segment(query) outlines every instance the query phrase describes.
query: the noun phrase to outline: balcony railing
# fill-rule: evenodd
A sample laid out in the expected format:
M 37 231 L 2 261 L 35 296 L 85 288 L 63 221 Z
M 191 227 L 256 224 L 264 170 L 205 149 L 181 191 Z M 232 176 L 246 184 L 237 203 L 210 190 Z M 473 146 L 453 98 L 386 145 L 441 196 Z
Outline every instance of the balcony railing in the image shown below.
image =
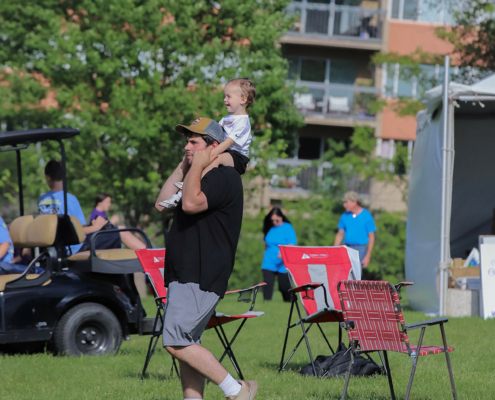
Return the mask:
M 336 184 L 335 178 L 331 174 L 332 167 L 331 163 L 325 162 L 316 165 L 311 160 L 289 159 L 279 159 L 271 166 L 274 172 L 270 181 L 271 190 L 280 192 L 295 193 L 307 193 L 308 191 L 323 190 L 329 190 L 331 186 Z M 357 176 L 350 176 L 343 180 L 346 190 L 354 190 L 363 198 L 369 198 L 371 182 L 370 179 L 364 180 Z
M 375 120 L 375 116 L 371 106 L 377 99 L 378 94 L 380 94 L 380 88 L 364 86 L 360 86 L 337 84 L 329 84 L 304 81 L 297 81 L 297 87 L 306 87 L 308 91 L 301 93 L 297 93 L 294 99 L 294 103 L 299 111 L 303 114 L 309 116 L 313 115 L 322 117 L 347 118 L 365 120 Z
M 288 32 L 288 35 L 364 41 L 380 43 L 382 41 L 383 29 L 386 17 L 386 10 L 364 8 L 352 6 L 336 5 L 334 0 L 329 4 L 312 3 L 305 1 L 293 2 L 288 6 L 288 10 L 296 16 L 296 21 L 292 30 Z

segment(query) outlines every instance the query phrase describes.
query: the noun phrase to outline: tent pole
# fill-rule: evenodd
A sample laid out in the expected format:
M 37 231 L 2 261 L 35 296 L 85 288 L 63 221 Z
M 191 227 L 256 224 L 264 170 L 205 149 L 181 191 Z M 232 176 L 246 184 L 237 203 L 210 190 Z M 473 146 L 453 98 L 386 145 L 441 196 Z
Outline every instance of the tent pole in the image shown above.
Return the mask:
M 450 232 L 447 232 L 447 219 L 451 215 L 447 215 L 448 203 L 451 193 L 448 193 L 448 178 L 449 154 L 448 147 L 450 141 L 448 137 L 449 135 L 449 85 L 449 79 L 450 57 L 445 55 L 444 68 L 443 101 L 443 135 L 442 158 L 442 192 L 441 215 L 441 242 L 440 253 L 439 276 L 439 285 L 440 289 L 439 298 L 439 315 L 442 316 L 446 314 L 445 305 L 446 290 L 448 286 L 446 275 L 447 261 L 448 256 L 447 253 Z

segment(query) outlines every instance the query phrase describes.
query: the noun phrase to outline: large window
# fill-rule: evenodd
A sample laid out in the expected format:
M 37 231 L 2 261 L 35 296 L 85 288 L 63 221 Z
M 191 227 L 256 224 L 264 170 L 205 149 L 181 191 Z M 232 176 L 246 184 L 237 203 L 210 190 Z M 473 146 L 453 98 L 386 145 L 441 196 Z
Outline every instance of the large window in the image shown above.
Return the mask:
M 461 2 L 462 1 L 446 0 L 389 0 L 389 9 L 391 13 L 391 18 L 396 19 L 425 22 L 438 23 L 452 24 L 454 12 Z
M 324 82 L 326 73 L 326 60 L 320 60 L 302 59 L 301 62 L 300 78 L 304 81 L 317 82 Z
M 381 91 L 388 97 L 406 97 L 421 98 L 426 91 L 442 83 L 444 78 L 444 67 L 439 65 L 429 65 L 423 64 L 419 65 L 419 70 L 414 71 L 398 64 L 390 64 L 383 67 L 386 75 L 385 84 Z M 457 79 L 459 72 L 459 67 L 451 67 L 449 72 L 450 78 Z
M 358 65 L 355 61 L 336 59 L 316 59 L 296 57 L 289 57 L 289 79 L 296 79 L 298 76 L 302 81 L 313 82 L 323 82 L 328 81 L 329 83 L 350 85 L 354 85 L 356 81 L 358 73 Z

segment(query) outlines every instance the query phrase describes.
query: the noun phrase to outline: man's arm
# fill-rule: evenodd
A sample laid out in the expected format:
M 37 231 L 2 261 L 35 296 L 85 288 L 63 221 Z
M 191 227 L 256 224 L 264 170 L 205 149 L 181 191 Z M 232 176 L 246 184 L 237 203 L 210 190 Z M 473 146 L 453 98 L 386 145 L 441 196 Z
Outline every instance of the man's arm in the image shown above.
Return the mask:
M 364 268 L 365 268 L 369 265 L 371 256 L 375 241 L 375 234 L 376 233 L 372 232 L 368 234 L 369 240 L 368 246 L 367 249 L 367 253 L 361 262 Z
M 3 258 L 7 253 L 10 247 L 10 243 L 8 242 L 4 242 L 0 244 L 0 258 Z
M 337 234 L 336 235 L 334 242 L 334 246 L 338 246 L 341 245 L 342 242 L 344 237 L 344 230 L 340 229 L 339 229 Z
M 183 162 L 181 162 L 174 171 L 169 177 L 166 181 L 162 188 L 156 201 L 155 206 L 160 212 L 165 208 L 161 206 L 158 203 L 170 198 L 173 194 L 177 193 L 177 189 L 174 185 L 175 182 L 179 182 L 183 181 L 184 177 L 184 171 L 182 167 Z
M 192 164 L 186 176 L 183 187 L 182 208 L 185 213 L 190 214 L 196 214 L 208 210 L 208 202 L 206 196 L 201 189 L 201 180 L 203 169 L 219 156 L 210 154 L 212 150 L 209 146 L 207 149 L 195 153 Z

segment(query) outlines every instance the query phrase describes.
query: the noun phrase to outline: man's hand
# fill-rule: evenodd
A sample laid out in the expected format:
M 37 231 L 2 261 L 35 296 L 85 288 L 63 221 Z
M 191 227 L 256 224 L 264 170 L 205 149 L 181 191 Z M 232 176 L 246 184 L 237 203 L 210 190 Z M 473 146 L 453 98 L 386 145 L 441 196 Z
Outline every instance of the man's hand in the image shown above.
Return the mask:
M 114 225 L 117 225 L 120 221 L 120 217 L 118 215 L 114 215 L 110 218 L 110 222 Z
M 193 166 L 200 168 L 203 170 L 217 158 L 218 158 L 218 155 L 211 155 L 212 149 L 211 147 L 208 147 L 204 150 L 198 151 L 194 153 L 194 155 L 192 165 Z
M 370 260 L 370 256 L 368 253 L 363 259 L 361 262 L 361 263 L 363 267 L 363 268 L 367 268 L 368 264 L 369 266 Z
M 92 222 L 92 226 L 98 230 L 98 231 L 102 229 L 103 227 L 107 222 L 108 221 L 100 216 L 97 216 Z

